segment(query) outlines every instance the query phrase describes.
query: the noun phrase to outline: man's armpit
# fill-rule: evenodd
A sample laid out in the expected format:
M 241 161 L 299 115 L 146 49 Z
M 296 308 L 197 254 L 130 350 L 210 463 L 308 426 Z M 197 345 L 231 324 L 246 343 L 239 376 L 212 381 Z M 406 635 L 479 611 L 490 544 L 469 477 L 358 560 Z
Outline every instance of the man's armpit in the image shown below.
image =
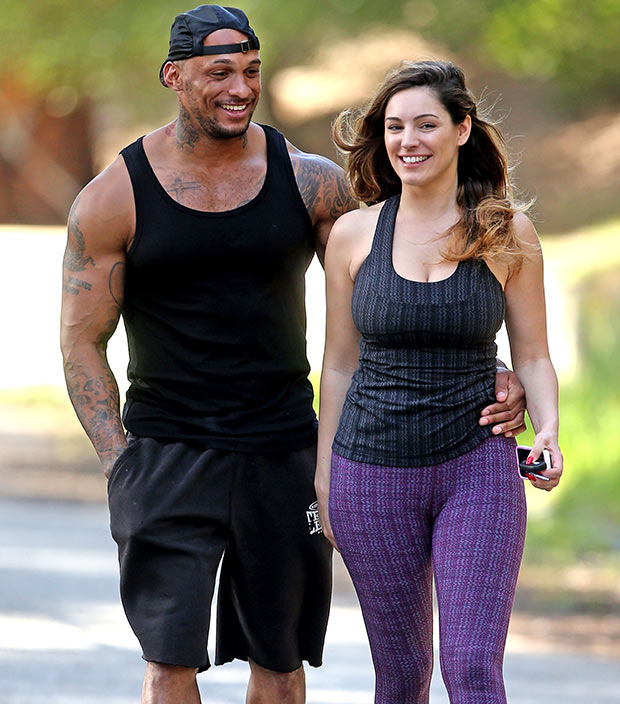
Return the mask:
M 115 263 L 110 271 L 108 283 L 110 293 L 115 303 L 120 307 L 122 307 L 124 299 L 125 273 L 126 269 L 126 264 L 122 260 Z

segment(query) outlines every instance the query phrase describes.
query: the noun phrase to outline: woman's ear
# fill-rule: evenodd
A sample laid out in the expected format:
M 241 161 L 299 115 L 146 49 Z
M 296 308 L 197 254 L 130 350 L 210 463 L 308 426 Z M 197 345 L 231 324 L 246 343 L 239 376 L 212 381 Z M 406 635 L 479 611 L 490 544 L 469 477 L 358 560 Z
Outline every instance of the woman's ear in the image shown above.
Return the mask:
M 472 122 L 471 120 L 471 116 L 467 115 L 461 123 L 457 126 L 458 132 L 457 144 L 460 146 L 464 145 L 468 141 L 471 131 Z

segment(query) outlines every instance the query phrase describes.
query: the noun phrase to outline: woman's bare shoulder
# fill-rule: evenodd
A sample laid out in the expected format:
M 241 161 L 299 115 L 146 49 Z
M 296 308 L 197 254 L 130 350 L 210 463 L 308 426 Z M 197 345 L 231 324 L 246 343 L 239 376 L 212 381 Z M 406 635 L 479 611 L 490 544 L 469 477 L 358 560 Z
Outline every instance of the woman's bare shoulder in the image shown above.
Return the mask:
M 362 207 L 356 210 L 345 213 L 337 219 L 333 227 L 330 235 L 330 239 L 334 237 L 340 240 L 345 240 L 352 239 L 356 241 L 365 236 L 372 236 L 374 232 L 383 202 L 369 207 Z
M 518 212 L 513 216 L 512 224 L 515 233 L 519 239 L 530 244 L 539 244 L 539 237 L 533 224 L 529 217 L 524 212 Z

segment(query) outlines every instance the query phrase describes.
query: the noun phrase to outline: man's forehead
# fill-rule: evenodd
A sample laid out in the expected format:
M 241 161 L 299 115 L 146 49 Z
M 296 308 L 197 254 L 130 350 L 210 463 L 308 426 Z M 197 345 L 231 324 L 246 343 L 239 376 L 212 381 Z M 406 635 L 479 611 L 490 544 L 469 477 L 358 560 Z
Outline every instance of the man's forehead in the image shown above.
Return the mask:
M 203 41 L 203 46 L 212 46 L 228 44 L 239 43 L 246 41 L 249 38 L 245 34 L 237 30 L 225 28 L 214 31 L 206 36 Z
M 202 59 L 207 64 L 213 64 L 218 63 L 231 65 L 241 63 L 245 65 L 253 64 L 260 65 L 259 51 L 255 48 L 246 52 L 242 52 L 215 54 L 211 54 L 204 57 L 195 57 Z M 244 41 L 248 38 L 244 33 L 232 29 L 224 28 L 215 31 L 205 37 L 203 41 L 203 46 L 212 46 L 236 44 Z
M 234 54 L 230 55 L 217 55 L 210 57 L 203 57 L 212 60 L 207 63 L 213 64 L 217 63 L 222 64 L 234 65 L 236 61 L 243 61 L 243 58 L 238 58 Z M 261 62 L 260 58 L 247 55 L 241 55 L 247 57 L 247 65 L 253 65 L 260 66 Z M 193 57 L 196 58 L 204 58 L 202 57 Z

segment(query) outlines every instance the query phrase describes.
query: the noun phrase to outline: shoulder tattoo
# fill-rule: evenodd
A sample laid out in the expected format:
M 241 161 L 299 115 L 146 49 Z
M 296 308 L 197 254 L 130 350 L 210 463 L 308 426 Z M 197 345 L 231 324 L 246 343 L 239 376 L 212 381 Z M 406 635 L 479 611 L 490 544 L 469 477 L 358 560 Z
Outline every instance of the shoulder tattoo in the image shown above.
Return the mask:
M 357 207 L 357 203 L 352 197 L 349 191 L 344 173 L 342 169 L 325 158 L 314 155 L 294 155 L 292 161 L 296 179 L 301 196 L 313 221 L 320 220 L 335 220 L 341 215 Z
M 326 178 L 323 192 L 323 196 L 325 203 L 325 207 L 330 219 L 336 219 L 345 213 L 358 208 L 358 203 L 351 195 L 343 170 L 338 167 L 332 169 L 331 178 Z
M 80 197 L 78 196 L 70 212 L 68 227 L 68 240 L 63 263 L 68 270 L 76 272 L 84 271 L 88 265 L 94 266 L 95 263 L 92 257 L 86 255 L 85 238 L 79 226 L 79 221 L 76 212 Z

